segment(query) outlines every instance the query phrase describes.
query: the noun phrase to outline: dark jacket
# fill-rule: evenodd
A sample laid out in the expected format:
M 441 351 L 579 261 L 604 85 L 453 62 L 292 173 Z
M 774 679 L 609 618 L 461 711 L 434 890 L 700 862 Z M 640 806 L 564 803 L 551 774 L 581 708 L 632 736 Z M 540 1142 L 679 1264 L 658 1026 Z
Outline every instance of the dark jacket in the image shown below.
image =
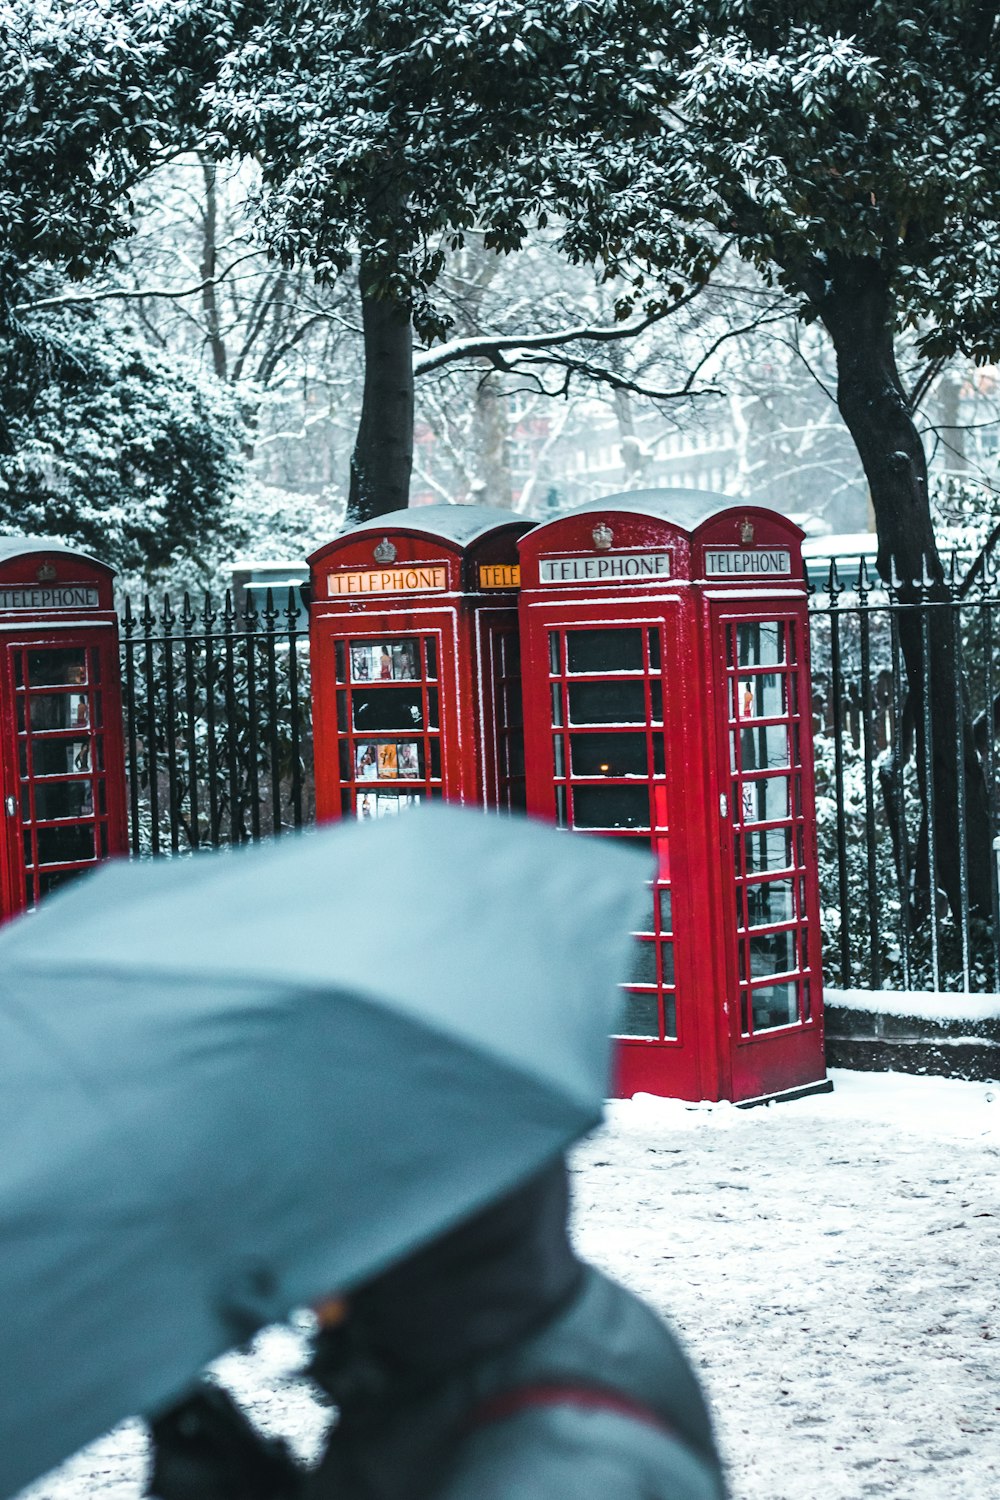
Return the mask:
M 719 1500 L 724 1488 L 707 1410 L 692 1369 L 671 1333 L 639 1299 L 575 1258 L 566 1235 L 566 1177 L 561 1164 L 352 1297 L 349 1322 L 320 1342 L 311 1372 L 341 1412 L 320 1467 L 306 1480 L 305 1500 Z

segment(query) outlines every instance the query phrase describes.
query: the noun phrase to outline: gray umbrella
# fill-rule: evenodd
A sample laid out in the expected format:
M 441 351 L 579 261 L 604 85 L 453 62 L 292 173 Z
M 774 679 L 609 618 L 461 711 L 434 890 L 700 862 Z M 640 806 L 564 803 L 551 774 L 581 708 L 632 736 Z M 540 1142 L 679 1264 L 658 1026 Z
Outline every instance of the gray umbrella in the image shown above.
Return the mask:
M 168 1402 L 201 1365 L 295 1307 L 357 1284 L 527 1176 L 600 1119 L 618 979 L 625 970 L 626 934 L 643 895 L 643 864 L 606 841 L 573 837 L 525 822 L 436 807 L 391 820 L 312 832 L 268 847 L 141 866 L 111 865 L 0 933 L 0 1371 L 0 1494 L 9 1494 L 121 1418 Z

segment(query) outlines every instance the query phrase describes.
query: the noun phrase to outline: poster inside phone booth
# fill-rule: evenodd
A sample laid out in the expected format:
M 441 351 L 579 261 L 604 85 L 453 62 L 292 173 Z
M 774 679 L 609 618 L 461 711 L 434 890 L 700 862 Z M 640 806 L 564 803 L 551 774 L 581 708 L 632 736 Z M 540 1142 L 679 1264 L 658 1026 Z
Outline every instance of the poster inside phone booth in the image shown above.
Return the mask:
M 657 490 L 610 496 L 536 528 L 521 540 L 521 636 L 528 810 L 568 828 L 627 841 L 646 853 L 649 869 L 647 914 L 635 936 L 631 973 L 623 975 L 621 1032 L 617 1041 L 617 1092 L 742 1102 L 825 1088 L 806 602 L 798 527 L 778 514 L 697 490 Z
M 310 612 L 317 811 L 320 819 L 393 817 L 426 800 L 443 799 L 503 810 L 523 809 L 525 802 L 517 605 L 519 574 L 516 541 L 532 524 L 492 507 L 443 505 L 399 511 L 349 530 L 311 556 L 312 599 Z
M 113 571 L 104 564 L 43 537 L 0 538 L 0 758 L 5 836 L 0 843 L 0 918 L 34 906 L 49 893 L 110 856 L 127 852 L 126 798 L 117 615 L 113 603 Z

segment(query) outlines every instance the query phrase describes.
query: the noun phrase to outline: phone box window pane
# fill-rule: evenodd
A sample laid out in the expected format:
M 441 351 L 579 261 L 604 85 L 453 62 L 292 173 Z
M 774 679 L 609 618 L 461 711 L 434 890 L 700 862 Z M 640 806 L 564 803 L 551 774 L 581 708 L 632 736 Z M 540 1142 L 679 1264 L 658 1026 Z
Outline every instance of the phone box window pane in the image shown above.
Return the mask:
M 799 1018 L 798 1013 L 797 984 L 792 982 L 761 987 L 750 991 L 754 1030 L 758 1032 L 797 1023 Z
M 90 780 L 77 780 L 69 782 L 40 783 L 35 786 L 35 816 L 38 821 L 90 817 L 93 812 L 92 786 Z
M 512 631 L 499 637 L 501 651 L 502 669 L 505 676 L 516 676 L 520 674 L 520 648 L 519 637 L 516 631 Z
M 553 740 L 554 760 L 554 773 L 556 777 L 562 778 L 565 774 L 565 755 L 563 735 L 556 735 Z
M 770 925 L 793 920 L 793 882 L 787 879 L 748 885 L 746 891 L 748 922 L 751 927 Z
M 549 645 L 550 673 L 555 676 L 560 674 L 561 655 L 560 648 L 560 637 L 558 632 L 549 632 Z
M 346 733 L 347 729 L 347 696 L 345 692 L 337 692 L 337 716 L 338 730 L 342 733 Z
M 659 1004 L 657 995 L 653 993 L 638 994 L 626 992 L 623 998 L 624 1002 L 619 1035 L 658 1039 L 660 1034 L 659 1027 Z
M 441 780 L 441 765 L 440 742 L 435 738 L 430 740 L 431 776 L 433 780 Z
M 785 659 L 785 627 L 783 622 L 757 622 L 743 622 L 737 626 L 737 652 L 739 665 L 764 666 L 781 664 Z
M 762 873 L 769 870 L 783 870 L 792 867 L 792 838 L 790 829 L 783 828 L 744 835 L 745 866 L 747 874 Z
M 342 682 L 346 681 L 346 650 L 344 641 L 336 641 L 334 646 L 335 654 L 335 677 L 337 682 Z
M 560 683 L 552 683 L 551 690 L 552 722 L 553 726 L 557 727 L 562 726 L 563 721 L 562 688 Z
M 508 726 L 520 728 L 523 724 L 523 703 L 519 683 L 515 682 L 507 684 L 504 691 L 506 714 L 506 722 Z
M 432 730 L 439 728 L 439 694 L 437 688 L 429 688 L 427 693 L 429 726 Z
M 420 646 L 418 638 L 391 639 L 381 642 L 351 641 L 351 679 L 356 683 L 372 682 L 409 681 L 417 680 L 419 676 Z
M 642 724 L 646 722 L 646 714 L 644 685 L 641 681 L 572 682 L 568 688 L 570 722 L 574 724 Z
M 769 778 L 742 783 L 742 817 L 744 823 L 775 821 L 789 817 L 791 812 L 789 779 L 785 777 L 767 777 Z
M 642 633 L 640 629 L 625 628 L 621 629 L 575 630 L 567 632 L 567 670 L 571 673 L 584 673 L 642 671 L 644 667 Z
M 41 872 L 38 877 L 38 888 L 39 896 L 43 896 L 60 887 L 64 886 L 80 876 L 84 872 L 78 869 L 46 872 Z
M 36 777 L 71 774 L 91 769 L 90 764 L 91 742 L 85 739 L 61 739 L 49 741 L 37 739 L 31 745 L 32 770 Z M 99 739 L 94 742 L 96 769 L 103 769 L 103 742 Z M 24 759 L 22 755 L 22 774 L 26 774 Z
M 741 720 L 782 717 L 787 714 L 787 678 L 782 674 L 759 674 L 752 676 L 733 678 L 736 696 L 735 717 Z
M 660 633 L 658 629 L 652 628 L 648 631 L 649 647 L 649 663 L 651 671 L 661 671 L 661 648 Z
M 657 977 L 655 943 L 650 940 L 635 937 L 631 945 L 628 968 L 625 978 L 625 983 L 637 985 L 657 985 Z
M 674 946 L 672 942 L 663 942 L 661 946 L 662 978 L 662 984 L 671 986 L 675 984 L 674 957 Z
M 31 728 L 37 730 L 59 729 L 86 726 L 89 722 L 89 706 L 87 697 L 81 694 L 62 693 L 32 695 L 29 700 Z
M 512 735 L 507 737 L 507 750 L 508 774 L 523 776 L 525 771 L 525 755 L 523 741 L 519 735 Z
M 556 812 L 556 818 L 557 826 L 563 828 L 567 827 L 567 805 L 566 790 L 563 785 L 556 785 L 555 790 Z
M 425 643 L 426 676 L 430 679 L 438 679 L 437 643 L 435 639 L 427 636 Z
M 617 785 L 605 787 L 580 785 L 575 787 L 573 795 L 574 827 L 599 829 L 649 828 L 649 797 L 645 786 L 634 787 Z
M 660 921 L 661 931 L 667 933 L 672 931 L 672 907 L 671 892 L 669 888 L 659 888 Z
M 749 940 L 751 971 L 751 977 L 763 977 L 768 975 L 795 971 L 797 967 L 795 932 L 791 931 L 754 935 Z
M 37 830 L 38 861 L 41 865 L 74 861 L 92 860 L 96 857 L 93 826 L 71 824 L 65 827 L 53 828 L 41 828 Z
M 677 1035 L 676 999 L 675 993 L 668 993 L 663 996 L 664 1028 L 664 1034 L 667 1038 L 676 1039 Z
M 653 723 L 663 723 L 663 694 L 662 683 L 654 678 L 650 683 L 650 718 Z
M 768 725 L 753 729 L 744 728 L 741 732 L 741 764 L 744 772 L 786 767 L 789 763 L 789 739 L 787 725 Z
M 363 688 L 355 688 L 352 701 L 354 728 L 362 732 L 417 728 L 423 725 L 422 694 L 420 688 L 386 687 L 375 691 L 365 692 Z
M 82 684 L 87 683 L 87 654 L 84 647 L 32 650 L 27 653 L 28 667 L 28 681 L 31 686 Z
M 579 776 L 607 776 L 646 775 L 648 770 L 647 744 L 645 733 L 621 733 L 573 734 L 570 739 L 571 761 L 573 774 Z

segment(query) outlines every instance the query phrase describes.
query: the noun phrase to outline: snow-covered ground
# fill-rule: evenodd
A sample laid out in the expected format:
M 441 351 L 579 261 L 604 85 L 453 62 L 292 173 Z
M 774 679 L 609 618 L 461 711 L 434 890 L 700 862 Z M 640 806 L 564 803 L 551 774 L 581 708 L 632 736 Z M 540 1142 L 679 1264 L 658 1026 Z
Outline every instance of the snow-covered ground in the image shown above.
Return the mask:
M 692 1106 L 645 1097 L 611 1105 L 607 1127 L 577 1150 L 575 1161 L 577 1239 L 582 1252 L 645 1296 L 673 1320 L 703 1373 L 715 1410 L 736 1500 L 855 1500 L 887 1494 L 897 1500 L 996 1500 L 1000 1485 L 1000 1086 L 894 1075 L 834 1072 L 835 1093 L 745 1112 L 726 1105 Z M 303 1455 L 316 1450 L 323 1415 L 289 1374 L 301 1347 L 293 1335 L 277 1329 L 262 1336 L 255 1356 L 225 1360 L 222 1374 L 263 1427 L 290 1435 Z M 36 1500 L 137 1500 L 146 1468 L 143 1429 L 132 1423 L 101 1441 L 25 1494 Z

